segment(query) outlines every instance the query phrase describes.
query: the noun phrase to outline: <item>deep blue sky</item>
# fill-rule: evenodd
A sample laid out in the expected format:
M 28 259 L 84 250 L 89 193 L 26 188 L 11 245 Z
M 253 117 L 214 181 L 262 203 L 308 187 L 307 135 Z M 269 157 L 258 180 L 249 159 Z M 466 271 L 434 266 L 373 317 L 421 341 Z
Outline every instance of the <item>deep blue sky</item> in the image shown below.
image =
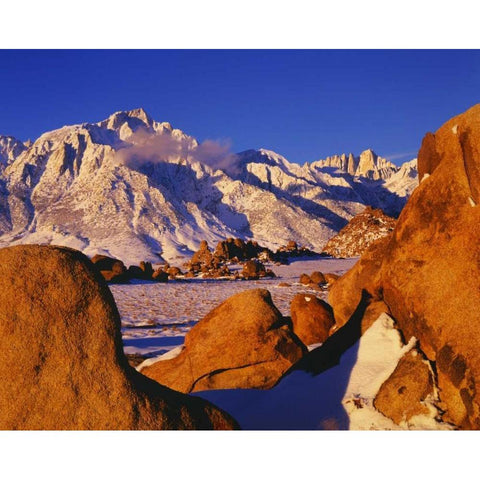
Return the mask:
M 43 132 L 69 124 L 100 121 L 115 111 L 142 107 L 157 121 L 166 121 L 199 139 L 230 139 L 234 151 L 263 147 L 273 150 L 300 164 L 343 151 L 357 153 L 369 147 L 381 155 L 390 157 L 397 162 L 415 157 L 424 133 L 435 130 L 449 118 L 480 102 L 480 51 L 389 51 L 283 50 L 214 51 L 162 50 L 130 51 L 40 51 L 0 51 L 0 90 L 1 94 L 0 133 L 33 140 Z

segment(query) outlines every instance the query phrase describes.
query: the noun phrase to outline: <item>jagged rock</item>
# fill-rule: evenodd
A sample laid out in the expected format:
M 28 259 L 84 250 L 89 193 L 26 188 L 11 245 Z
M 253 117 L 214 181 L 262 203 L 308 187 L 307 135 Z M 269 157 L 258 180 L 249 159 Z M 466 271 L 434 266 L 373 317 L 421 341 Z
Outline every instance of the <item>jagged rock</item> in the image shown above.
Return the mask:
M 314 163 L 317 168 L 330 167 L 336 168 L 341 172 L 357 177 L 364 177 L 372 180 L 387 179 L 391 177 L 398 169 L 394 164 L 379 156 L 371 149 L 367 149 L 361 153 L 359 157 L 355 157 L 350 153 L 348 156 L 344 154 L 328 157 L 324 160 L 320 160 Z
M 360 214 L 355 216 L 346 226 L 341 229 L 339 233 L 330 239 L 325 246 L 322 253 L 339 258 L 346 258 L 359 256 L 375 241 L 390 234 L 394 229 L 396 221 L 395 219 L 386 215 L 379 209 L 374 209 L 368 207 Z
M 227 238 L 227 239 L 218 243 L 214 253 L 215 258 L 222 262 L 239 262 L 254 259 L 260 259 L 263 261 L 267 261 L 273 259 L 273 252 L 267 248 L 259 245 L 258 242 L 250 240 L 246 241 L 246 242 L 239 238 Z
M 235 422 L 226 414 L 207 402 L 197 398 L 188 397 L 158 384 L 135 371 L 128 363 L 123 352 L 119 315 L 110 291 L 95 267 L 84 255 L 74 250 L 58 247 L 30 245 L 10 247 L 0 250 L 0 412 L 0 429 L 54 430 L 167 429 L 227 429 L 235 426 Z
M 193 254 L 190 264 L 200 264 L 209 265 L 213 258 L 213 256 L 209 248 L 208 243 L 204 240 L 202 240 L 198 251 Z
M 414 349 L 403 356 L 392 374 L 382 385 L 374 401 L 374 407 L 384 415 L 391 419 L 398 424 L 409 420 L 416 415 L 429 414 L 429 408 L 426 404 L 426 400 L 434 400 L 434 381 L 432 369 L 429 364 L 418 351 Z
M 237 388 L 258 388 L 263 389 L 272 387 L 290 367 L 306 353 L 306 347 L 293 333 L 287 323 L 272 302 L 270 294 L 266 289 L 254 289 L 235 294 L 209 313 L 188 332 L 185 338 L 185 346 L 180 355 L 172 359 L 157 362 L 142 369 L 142 373 L 176 390 L 187 392 L 214 389 Z
M 294 332 L 306 346 L 317 343 L 322 343 L 328 338 L 330 330 L 335 323 L 333 316 L 333 312 L 330 306 L 325 302 L 310 294 L 297 294 L 292 301 L 290 306 L 292 323 Z

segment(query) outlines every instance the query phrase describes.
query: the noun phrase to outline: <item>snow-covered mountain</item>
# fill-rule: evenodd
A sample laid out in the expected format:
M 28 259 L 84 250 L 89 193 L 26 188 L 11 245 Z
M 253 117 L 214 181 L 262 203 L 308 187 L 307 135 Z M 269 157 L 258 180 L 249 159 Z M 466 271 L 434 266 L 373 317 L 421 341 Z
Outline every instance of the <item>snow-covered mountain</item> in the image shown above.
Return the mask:
M 327 241 L 367 205 L 385 210 L 390 214 L 398 214 L 417 182 L 415 161 L 397 167 L 368 150 L 357 157 L 341 155 L 337 158 L 352 158 L 351 167 L 328 159 L 300 166 L 271 151 L 251 150 L 234 155 L 223 145 L 208 141 L 201 143 L 165 122 L 156 122 L 142 109 L 113 113 L 108 119 L 97 123 L 68 126 L 44 134 L 33 143 L 23 143 L 11 137 L 0 137 L 0 246 L 19 243 L 50 243 L 71 246 L 91 255 L 101 253 L 116 256 L 129 263 L 145 260 L 156 261 L 162 258 L 172 261 L 197 249 L 201 240 L 205 239 L 212 245 L 227 237 L 252 238 L 274 249 L 292 239 L 319 252 Z

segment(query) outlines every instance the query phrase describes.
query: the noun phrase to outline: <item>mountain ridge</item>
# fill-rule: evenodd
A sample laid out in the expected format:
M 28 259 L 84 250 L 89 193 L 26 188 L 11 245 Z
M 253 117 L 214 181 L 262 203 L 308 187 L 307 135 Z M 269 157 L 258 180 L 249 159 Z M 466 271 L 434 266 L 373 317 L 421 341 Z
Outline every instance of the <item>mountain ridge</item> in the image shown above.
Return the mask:
M 366 166 L 353 176 L 339 168 L 314 162 L 300 166 L 267 149 L 249 150 L 233 155 L 225 145 L 210 141 L 200 142 L 168 123 L 155 121 L 142 109 L 116 112 L 100 122 L 65 126 L 43 134 L 30 145 L 10 137 L 0 137 L 0 246 L 22 243 L 54 243 L 79 249 L 88 255 L 99 253 L 109 254 L 130 262 L 170 260 L 189 255 L 203 239 L 213 244 L 228 237 L 253 238 L 271 248 L 277 248 L 292 239 L 319 252 L 328 239 L 368 205 L 398 214 L 415 185 L 416 169 L 412 166 L 408 172 L 389 164 L 368 149 Z

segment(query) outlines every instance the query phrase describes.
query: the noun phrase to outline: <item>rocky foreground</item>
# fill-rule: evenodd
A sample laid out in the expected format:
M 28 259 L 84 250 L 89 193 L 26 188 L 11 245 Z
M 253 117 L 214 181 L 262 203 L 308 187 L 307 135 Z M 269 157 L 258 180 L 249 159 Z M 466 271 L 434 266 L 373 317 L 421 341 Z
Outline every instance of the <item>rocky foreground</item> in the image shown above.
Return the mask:
M 0 249 L 0 369 L 0 429 L 229 429 L 239 425 L 228 413 L 252 413 L 239 424 L 251 428 L 368 428 L 370 424 L 350 422 L 367 410 L 401 428 L 422 425 L 426 428 L 480 429 L 480 304 L 478 246 L 480 239 L 480 104 L 425 136 L 417 159 L 421 182 L 403 210 L 391 234 L 374 242 L 350 271 L 338 278 L 308 271 L 298 281 L 309 287 L 329 288 L 328 304 L 309 292 L 292 298 L 290 316 L 281 315 L 266 289 L 252 289 L 233 296 L 211 311 L 191 329 L 179 354 L 139 365 L 140 374 L 129 366 L 122 350 L 119 314 L 104 278 L 91 261 L 78 252 L 60 247 L 22 246 Z M 222 406 L 222 410 L 203 400 L 180 392 L 201 394 Z M 338 409 L 346 392 L 351 392 L 341 419 Z M 316 423 L 309 422 L 321 408 L 328 412 Z
M 0 367 L 1 371 L 0 394 L 0 430 L 115 429 L 230 429 L 236 427 L 236 422 L 227 414 L 205 401 L 180 394 L 153 381 L 135 371 L 128 363 L 123 353 L 119 315 L 110 291 L 87 257 L 79 252 L 64 248 L 32 245 L 12 247 L 0 250 Z

